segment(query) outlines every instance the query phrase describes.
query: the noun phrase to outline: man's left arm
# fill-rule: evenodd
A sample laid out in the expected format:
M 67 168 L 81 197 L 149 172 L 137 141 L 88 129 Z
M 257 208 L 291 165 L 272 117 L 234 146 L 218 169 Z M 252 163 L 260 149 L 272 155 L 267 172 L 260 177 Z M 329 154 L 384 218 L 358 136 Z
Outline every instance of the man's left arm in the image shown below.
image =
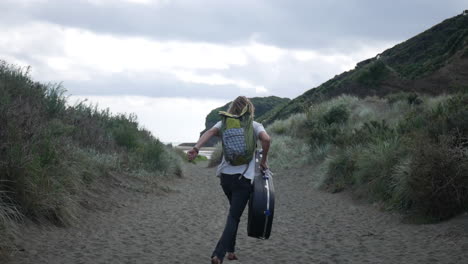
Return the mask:
M 269 135 L 268 135 L 266 131 L 263 131 L 259 133 L 259 139 L 260 139 L 263 151 L 262 155 L 262 159 L 260 163 L 260 167 L 263 169 L 268 169 L 267 158 L 268 153 L 271 141 L 271 139 Z

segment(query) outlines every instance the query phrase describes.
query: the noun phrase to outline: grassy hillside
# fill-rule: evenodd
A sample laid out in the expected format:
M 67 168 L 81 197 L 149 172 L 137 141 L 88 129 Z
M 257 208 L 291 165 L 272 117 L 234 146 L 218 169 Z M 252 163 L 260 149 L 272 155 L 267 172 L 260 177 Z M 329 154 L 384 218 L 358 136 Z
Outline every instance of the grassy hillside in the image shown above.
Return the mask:
M 460 15 L 449 19 L 394 47 L 385 51 L 373 58 L 368 59 L 358 63 L 354 69 L 336 76 L 332 79 L 294 99 L 283 107 L 268 115 L 263 121 L 268 124 L 278 119 L 284 119 L 292 114 L 302 112 L 313 103 L 344 94 L 355 95 L 360 97 L 371 96 L 384 96 L 391 93 L 402 92 L 417 92 L 435 95 L 454 92 L 468 88 L 468 15 Z
M 158 179 L 181 174 L 180 158 L 146 130 L 140 128 L 134 115 L 114 115 L 107 111 L 100 111 L 95 107 L 81 103 L 71 106 L 67 104 L 62 87 L 58 85 L 46 85 L 33 81 L 28 74 L 28 69 L 19 68 L 0 61 L 0 252 L 11 244 L 16 224 L 25 218 L 37 221 L 49 221 L 58 225 L 66 225 L 72 223 L 77 216 L 81 206 L 90 190 L 99 190 L 99 186 L 109 186 L 114 174 L 146 182 L 145 186 L 150 188 L 157 187 Z
M 282 98 L 274 96 L 270 96 L 268 97 L 258 97 L 250 98 L 255 107 L 255 120 L 260 121 L 265 119 L 267 114 L 271 113 L 271 110 L 276 109 L 280 109 L 291 100 L 288 98 Z M 218 112 L 221 111 L 227 111 L 231 101 L 223 106 L 217 108 L 213 110 L 207 115 L 205 123 L 205 129 L 199 134 L 203 134 L 207 130 L 217 123 L 220 119 Z M 212 138 L 209 142 L 207 142 L 206 146 L 214 146 L 218 140 L 216 138 Z
M 350 96 L 343 96 L 313 105 L 304 113 L 294 115 L 285 120 L 278 120 L 266 128 L 272 136 L 271 157 L 270 161 L 273 168 L 299 167 L 314 164 L 311 179 L 319 187 L 331 192 L 350 191 L 357 197 L 380 205 L 382 209 L 397 210 L 404 213 L 414 220 L 428 222 L 445 220 L 468 210 L 468 93 L 434 97 L 403 93 L 382 98 L 373 97 L 361 99 Z

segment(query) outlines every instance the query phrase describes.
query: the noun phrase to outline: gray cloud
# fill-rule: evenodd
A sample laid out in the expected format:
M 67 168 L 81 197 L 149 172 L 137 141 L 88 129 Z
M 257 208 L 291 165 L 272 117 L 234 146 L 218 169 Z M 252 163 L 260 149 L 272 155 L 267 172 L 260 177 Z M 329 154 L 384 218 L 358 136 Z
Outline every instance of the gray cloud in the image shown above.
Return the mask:
M 307 90 L 317 86 L 321 83 L 332 77 L 335 72 L 340 70 L 330 65 L 322 65 L 322 69 L 320 71 L 314 70 L 318 67 L 314 61 L 299 62 L 289 57 L 285 57 L 272 65 L 251 61 L 249 67 L 233 66 L 227 71 L 222 72 L 227 78 L 239 78 L 239 75 L 253 83 L 264 85 L 268 90 L 268 94 L 275 95 L 281 97 L 287 97 L 292 98 L 302 93 Z M 328 68 L 328 70 L 324 70 L 324 68 Z
M 169 74 L 157 73 L 152 73 L 150 79 L 146 75 L 129 77 L 122 73 L 109 76 L 98 76 L 88 81 L 66 81 L 64 84 L 72 94 L 101 95 L 141 95 L 155 97 L 192 97 L 205 98 L 230 99 L 241 94 L 251 97 L 263 95 L 256 93 L 252 90 L 241 89 L 234 85 L 211 85 L 183 82 Z M 241 79 L 257 85 L 262 85 L 269 90 L 266 95 L 273 95 L 293 98 L 307 90 L 317 86 L 340 72 L 339 65 L 327 64 L 320 60 L 298 61 L 286 55 L 273 64 L 250 60 L 248 66 L 232 66 L 228 69 L 218 70 L 195 70 L 194 72 L 201 75 L 218 74 L 230 79 Z
M 162 5 L 142 5 L 119 2 L 109 4 L 95 5 L 86 1 L 72 0 L 66 1 L 56 0 L 31 2 L 27 4 L 20 4 L 15 0 L 0 1 L 0 26 L 4 29 L 13 24 L 24 25 L 29 21 L 43 21 L 67 27 L 77 27 L 100 33 L 125 36 L 138 36 L 160 40 L 176 40 L 192 42 L 204 42 L 238 46 L 244 44 L 254 38 L 257 42 L 277 46 L 284 49 L 297 48 L 332 53 L 350 54 L 366 44 L 382 42 L 395 43 L 395 40 L 403 40 L 447 18 L 459 13 L 465 8 L 466 0 L 429 1 L 423 0 L 382 2 L 373 0 L 325 1 L 295 1 L 267 0 L 249 1 L 245 0 L 233 1 L 205 0 L 195 1 L 181 0 L 168 2 Z M 210 85 L 185 82 L 170 74 L 155 73 L 150 76 L 130 77 L 122 73 L 112 75 L 97 73 L 88 81 L 69 79 L 63 83 L 72 95 L 141 95 L 155 97 L 189 97 L 229 99 L 237 95 L 260 96 L 251 90 L 242 90 L 236 85 Z M 343 71 L 339 64 L 327 63 L 322 60 L 297 61 L 288 55 L 273 63 L 256 61 L 250 57 L 248 65 L 231 65 L 226 69 L 193 69 L 194 73 L 205 75 L 216 74 L 234 80 L 242 80 L 268 89 L 268 93 L 284 97 L 294 97 Z M 65 45 L 58 36 L 54 38 L 55 29 L 48 32 L 39 32 L 37 39 L 29 39 L 25 36 L 28 42 L 20 49 L 10 51 L 6 45 L 0 53 L 30 63 L 39 80 L 55 81 L 54 70 L 44 61 L 45 57 L 61 57 L 65 52 Z
M 234 44 L 244 42 L 253 36 L 263 43 L 289 48 L 323 49 L 332 46 L 344 50 L 353 46 L 355 41 L 392 41 L 406 39 L 439 22 L 444 19 L 459 14 L 466 6 L 466 0 L 449 0 L 445 1 L 425 0 L 406 1 L 402 0 L 388 1 L 361 0 L 339 1 L 283 1 L 279 0 L 267 1 L 219 1 L 215 0 L 185 1 L 169 1 L 165 4 L 152 6 L 131 4 L 125 2 L 97 5 L 84 1 L 73 0 L 69 1 L 52 0 L 42 3 L 23 5 L 12 5 L 10 1 L 0 3 L 0 9 L 12 14 L 22 14 L 17 20 L 32 19 L 46 21 L 67 26 L 79 27 L 102 33 L 143 36 L 161 40 L 197 41 Z
M 74 95 L 91 95 L 102 96 L 125 95 L 136 95 L 152 97 L 177 97 L 200 98 L 231 99 L 243 93 L 238 87 L 230 85 L 220 85 L 212 86 L 197 84 L 180 82 L 175 79 L 164 79 L 150 80 L 130 78 L 123 77 L 122 75 L 117 75 L 106 78 L 102 77 L 88 81 L 67 81 L 63 83 L 69 94 Z M 253 94 L 246 94 L 250 96 Z

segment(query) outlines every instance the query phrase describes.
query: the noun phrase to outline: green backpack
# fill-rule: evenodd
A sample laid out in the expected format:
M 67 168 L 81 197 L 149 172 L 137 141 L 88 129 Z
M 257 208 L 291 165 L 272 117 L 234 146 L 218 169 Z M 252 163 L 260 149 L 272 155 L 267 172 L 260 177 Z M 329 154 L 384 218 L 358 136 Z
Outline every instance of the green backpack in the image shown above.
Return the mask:
M 220 132 L 222 141 L 224 159 L 234 166 L 249 164 L 253 157 L 256 147 L 256 139 L 253 126 L 253 119 L 249 111 L 248 105 L 246 106 L 240 115 L 234 115 L 221 110 L 219 113 L 222 120 L 222 124 Z

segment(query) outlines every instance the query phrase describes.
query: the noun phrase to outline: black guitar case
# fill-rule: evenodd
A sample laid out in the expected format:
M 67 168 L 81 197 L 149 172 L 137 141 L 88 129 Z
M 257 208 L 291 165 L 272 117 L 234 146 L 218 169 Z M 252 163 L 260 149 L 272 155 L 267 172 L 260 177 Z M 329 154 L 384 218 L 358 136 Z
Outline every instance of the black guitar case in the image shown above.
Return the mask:
M 263 239 L 267 239 L 270 237 L 272 226 L 274 213 L 275 199 L 273 180 L 272 173 L 268 168 L 266 171 L 258 173 L 254 177 L 251 196 L 249 201 L 248 222 L 247 230 L 248 232 L 248 236 Z

